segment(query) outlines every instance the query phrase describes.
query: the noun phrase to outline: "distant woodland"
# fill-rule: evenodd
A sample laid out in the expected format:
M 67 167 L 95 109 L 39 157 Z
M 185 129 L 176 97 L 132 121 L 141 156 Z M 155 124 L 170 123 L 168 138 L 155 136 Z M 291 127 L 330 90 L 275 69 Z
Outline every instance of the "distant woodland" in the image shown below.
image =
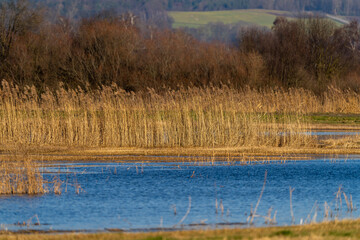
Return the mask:
M 333 14 L 346 15 L 359 15 L 360 11 L 360 2 L 355 0 L 192 0 L 194 1 L 186 0 L 164 0 L 164 3 L 168 10 L 184 10 L 188 11 L 192 10 L 203 11 L 226 10 L 237 9 L 249 9 L 253 8 L 282 10 L 289 11 L 320 11 Z
M 301 11 L 319 11 L 332 14 L 352 16 L 360 16 L 360 1 L 356 0 L 119 0 L 31 0 L 32 3 L 40 4 L 46 7 L 56 13 L 71 18 L 78 18 L 87 17 L 103 11 L 114 11 L 120 13 L 131 11 L 145 19 L 153 21 L 158 21 L 164 18 L 164 11 L 207 11 L 256 8 L 282 10 L 298 12 Z
M 220 87 L 225 85 L 235 89 L 252 88 L 256 89 L 267 88 L 307 88 L 320 95 L 330 86 L 359 91 L 360 81 L 360 24 L 355 21 L 338 28 L 333 22 L 319 17 L 306 17 L 291 21 L 281 17 L 277 18 L 272 29 L 254 27 L 240 28 L 236 45 L 231 46 L 220 43 L 208 43 L 200 41 L 180 30 L 174 30 L 153 28 L 145 23 L 139 24 L 132 14 L 126 13 L 117 15 L 105 14 L 81 18 L 75 24 L 65 18 L 59 18 L 52 22 L 47 21 L 44 12 L 25 1 L 2 2 L 0 13 L 0 79 L 4 79 L 24 89 L 28 86 L 35 86 L 38 92 L 56 89 L 60 86 L 70 89 L 82 89 L 86 91 L 116 85 L 129 92 L 146 91 L 151 88 L 158 92 L 191 87 Z
M 146 24 L 146 27 L 154 27 L 162 29 L 171 28 L 173 22 L 172 18 L 168 16 L 168 11 L 210 11 L 240 9 L 251 9 L 255 8 L 262 9 L 270 9 L 290 11 L 296 14 L 306 11 L 360 17 L 360 1 L 356 0 L 29 0 L 32 5 L 42 8 L 47 14 L 47 19 L 51 20 L 56 19 L 54 16 L 60 16 L 73 22 L 85 18 L 93 17 L 98 15 L 115 16 L 130 13 L 135 16 L 139 23 Z M 209 42 L 214 40 L 232 44 L 236 44 L 238 27 L 245 24 L 240 22 L 232 25 L 215 22 L 201 26 L 201 29 L 189 28 L 184 30 L 199 39 L 204 40 Z M 10 0 L 3 0 L 5 2 Z

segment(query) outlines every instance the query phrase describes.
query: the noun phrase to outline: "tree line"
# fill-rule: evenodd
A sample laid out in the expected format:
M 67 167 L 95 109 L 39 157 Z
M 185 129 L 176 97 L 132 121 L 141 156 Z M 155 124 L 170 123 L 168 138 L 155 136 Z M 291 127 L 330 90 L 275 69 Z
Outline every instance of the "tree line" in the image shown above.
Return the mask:
M 275 87 L 288 88 L 308 88 L 319 94 L 331 85 L 345 89 L 350 88 L 359 92 L 360 80 L 360 27 L 356 20 L 339 28 L 331 21 L 318 17 L 306 17 L 291 21 L 280 17 L 275 20 L 273 28 L 245 27 L 238 33 L 238 46 L 231 46 L 219 43 L 204 43 L 180 30 L 166 30 L 147 28 L 143 29 L 131 14 L 113 15 L 108 16 L 104 15 L 81 19 L 75 24 L 63 18 L 48 23 L 40 10 L 32 7 L 27 1 L 13 1 L 1 4 L 0 13 L 0 79 L 4 79 L 22 88 L 33 85 L 39 92 L 57 88 L 61 85 L 69 89 L 80 88 L 85 90 L 100 89 L 104 86 L 116 85 L 127 91 L 145 91 L 150 88 L 160 92 L 164 90 L 193 87 L 228 86 L 235 89 Z
M 46 7 L 53 12 L 59 15 L 69 18 L 80 18 L 93 16 L 103 11 L 114 11 L 117 13 L 122 13 L 127 11 L 131 11 L 142 18 L 156 22 L 167 20 L 166 17 L 166 11 L 207 11 L 257 8 L 283 10 L 296 12 L 311 11 L 319 11 L 332 14 L 352 16 L 360 16 L 360 2 L 357 0 L 120 0 L 86 0 L 31 0 L 32 3 L 41 5 Z
M 205 11 L 225 10 L 240 9 L 250 9 L 254 8 L 269 9 L 281 10 L 298 12 L 309 11 L 319 11 L 327 13 L 343 15 L 360 15 L 360 2 L 355 0 L 215 0 L 217 1 L 211 0 L 164 0 L 168 5 L 168 10 Z

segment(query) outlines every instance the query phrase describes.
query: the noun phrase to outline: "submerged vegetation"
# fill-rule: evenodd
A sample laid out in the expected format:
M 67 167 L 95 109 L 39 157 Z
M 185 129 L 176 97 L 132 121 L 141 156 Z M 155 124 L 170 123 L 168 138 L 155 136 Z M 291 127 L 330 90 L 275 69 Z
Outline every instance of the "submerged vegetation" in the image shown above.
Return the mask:
M 17 150 L 10 151 L 4 154 L 1 159 L 0 164 L 0 195 L 8 195 L 17 194 L 15 195 L 25 194 L 29 195 L 42 194 L 52 192 L 56 194 L 61 194 L 61 186 L 62 182 L 55 176 L 52 181 L 45 180 L 41 168 L 43 167 L 41 163 L 35 161 L 29 156 L 28 151 L 21 146 L 17 146 Z
M 5 194 L 40 194 L 45 193 L 48 191 L 45 185 L 45 182 L 39 168 L 38 164 L 34 164 L 34 162 L 25 155 L 20 156 L 12 155 L 9 159 L 0 161 L 0 195 Z

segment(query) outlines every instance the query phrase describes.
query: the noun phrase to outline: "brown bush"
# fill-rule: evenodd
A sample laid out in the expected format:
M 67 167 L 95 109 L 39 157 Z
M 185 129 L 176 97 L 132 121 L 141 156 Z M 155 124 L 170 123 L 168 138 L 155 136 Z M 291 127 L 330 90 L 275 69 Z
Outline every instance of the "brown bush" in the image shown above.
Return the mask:
M 330 85 L 357 90 L 359 86 L 357 78 L 360 74 L 360 36 L 359 25 L 356 21 L 339 28 L 321 17 L 305 18 L 293 21 L 279 18 L 274 22 L 274 27 L 270 30 L 251 27 L 240 33 L 240 49 L 219 43 L 206 43 L 198 41 L 181 31 L 160 30 L 149 28 L 145 35 L 127 15 L 106 17 L 106 16 L 80 20 L 77 25 L 72 25 L 65 19 L 61 19 L 56 23 L 45 23 L 21 0 L 18 5 L 4 5 L 0 12 L 7 20 L 0 23 L 0 48 L 0 78 L 14 83 L 22 89 L 29 85 L 36 87 L 37 91 L 44 92 L 49 88 L 55 92 L 61 82 L 65 88 L 74 89 L 81 88 L 87 91 L 97 89 L 115 84 L 126 91 L 142 91 L 150 88 L 161 91 L 191 87 L 228 86 L 238 89 L 248 86 L 260 89 L 265 87 L 306 88 L 320 94 Z M 8 24 L 17 22 L 13 31 L 6 31 Z M 18 22 L 13 18 L 15 12 L 19 14 Z

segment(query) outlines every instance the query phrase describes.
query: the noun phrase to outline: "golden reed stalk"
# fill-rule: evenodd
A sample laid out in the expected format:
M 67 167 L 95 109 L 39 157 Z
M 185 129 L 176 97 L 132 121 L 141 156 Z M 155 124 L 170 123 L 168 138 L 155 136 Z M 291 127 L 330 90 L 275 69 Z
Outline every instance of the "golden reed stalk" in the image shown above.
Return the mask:
M 40 171 L 39 165 L 35 163 L 29 158 L 24 154 L 20 154 L 16 153 L 9 155 L 8 159 L 0 161 L 0 194 L 30 194 L 28 195 L 36 194 L 40 194 L 48 192 L 48 190 L 45 182 Z
M 104 86 L 102 90 L 90 91 L 60 89 L 54 93 L 48 90 L 39 95 L 33 86 L 20 91 L 18 87 L 3 80 L 0 92 L 0 144 L 17 144 L 49 146 L 144 147 L 209 147 L 264 146 L 305 146 L 313 143 L 312 137 L 300 133 L 309 127 L 301 121 L 303 114 L 314 112 L 345 112 L 360 113 L 360 96 L 353 92 L 341 92 L 331 87 L 322 99 L 303 89 L 292 89 L 288 90 L 276 89 L 260 91 L 249 89 L 238 91 L 226 87 L 201 89 L 197 88 L 185 89 L 174 91 L 169 90 L 161 95 L 152 90 L 136 93 L 128 93 L 115 86 L 109 87 Z

